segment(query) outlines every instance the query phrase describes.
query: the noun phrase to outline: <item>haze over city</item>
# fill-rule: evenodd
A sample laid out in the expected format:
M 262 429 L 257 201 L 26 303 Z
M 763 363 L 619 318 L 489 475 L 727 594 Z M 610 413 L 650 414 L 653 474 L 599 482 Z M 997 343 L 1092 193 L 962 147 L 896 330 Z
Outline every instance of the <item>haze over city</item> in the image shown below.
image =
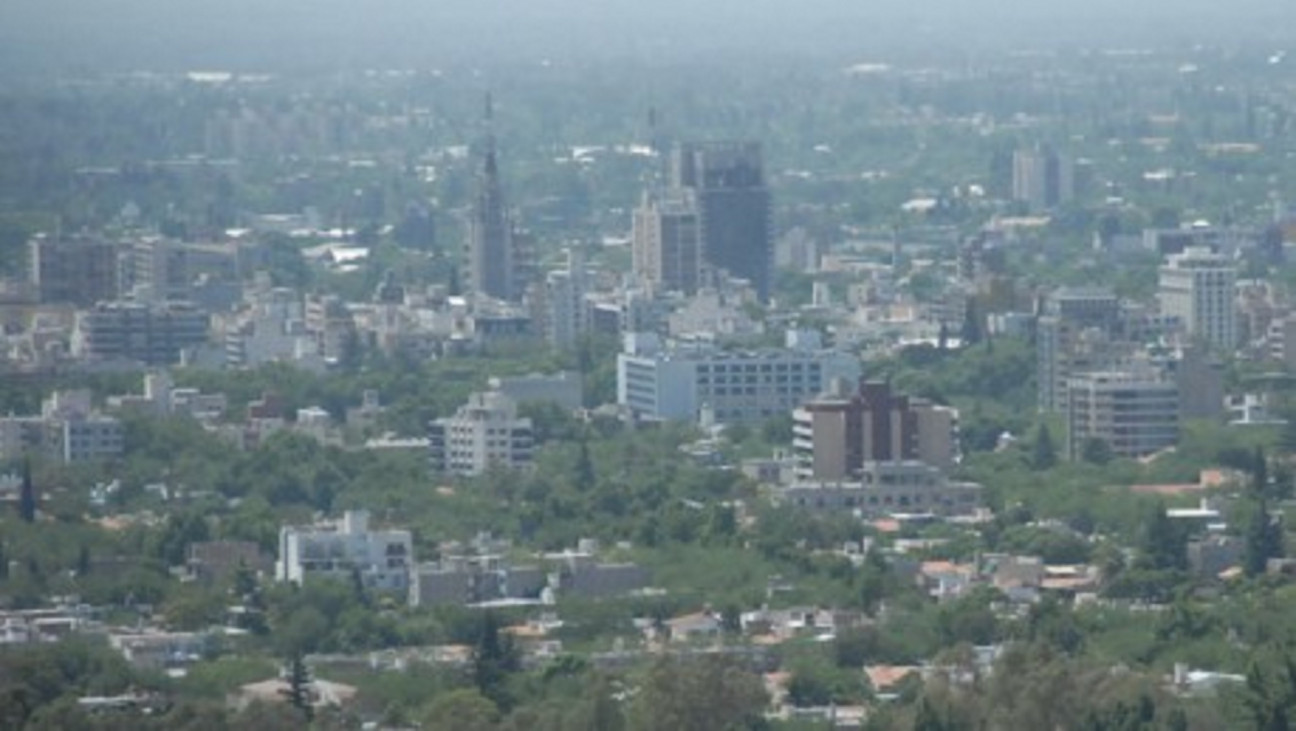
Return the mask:
M 20 731 L 1221 731 L 1296 729 L 1296 460 L 1296 7 L 1291 0 L 802 0 L 0 0 L 0 729 Z
M 167 69 L 198 65 L 266 69 L 469 63 L 488 64 L 551 57 L 561 59 L 627 57 L 667 62 L 674 56 L 786 53 L 838 56 L 885 53 L 933 54 L 1001 48 L 1005 44 L 1038 47 L 1094 46 L 1164 42 L 1188 44 L 1282 42 L 1294 11 L 1284 0 L 1243 0 L 1236 2 L 1137 0 L 1001 0 L 983 3 L 960 0 L 929 0 L 925 2 L 824 0 L 756 0 L 695 3 L 676 0 L 648 3 L 625 0 L 538 0 L 526 3 L 398 0 L 228 0 L 224 2 L 129 0 L 107 3 L 90 0 L 12 0 L 0 9 L 0 55 L 7 67 L 49 69 L 124 67 Z

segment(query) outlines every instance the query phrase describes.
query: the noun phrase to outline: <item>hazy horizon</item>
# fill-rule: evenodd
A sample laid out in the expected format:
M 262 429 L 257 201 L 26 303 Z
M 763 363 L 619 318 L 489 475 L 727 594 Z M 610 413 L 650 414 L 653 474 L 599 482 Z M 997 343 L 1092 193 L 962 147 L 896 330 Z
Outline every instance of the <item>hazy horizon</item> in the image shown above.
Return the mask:
M 1281 43 L 1296 12 L 1289 0 L 1237 0 L 1226 5 L 1211 1 L 1091 0 L 1004 0 L 972 7 L 960 0 L 850 2 L 846 0 L 806 0 L 795 5 L 778 0 L 714 0 L 708 3 L 661 0 L 651 4 L 626 0 L 533 0 L 524 5 L 500 0 L 436 0 L 432 4 L 410 0 L 231 0 L 221 3 L 175 0 L 8 0 L 0 10 L 0 66 L 12 70 L 233 68 L 237 69 L 330 68 L 494 62 L 552 57 L 566 59 L 627 57 L 654 60 L 699 55 L 761 52 L 843 56 L 1026 46 L 1242 42 Z

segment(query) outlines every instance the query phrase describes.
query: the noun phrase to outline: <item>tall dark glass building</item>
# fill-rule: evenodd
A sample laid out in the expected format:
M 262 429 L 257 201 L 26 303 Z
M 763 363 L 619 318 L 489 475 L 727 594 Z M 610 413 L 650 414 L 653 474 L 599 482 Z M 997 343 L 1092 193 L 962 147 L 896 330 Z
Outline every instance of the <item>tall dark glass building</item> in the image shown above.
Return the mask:
M 750 281 L 762 300 L 768 300 L 772 266 L 771 196 L 764 179 L 761 146 L 752 142 L 682 143 L 673 150 L 669 182 L 672 188 L 691 190 L 696 201 L 700 220 L 703 261 L 710 267 Z

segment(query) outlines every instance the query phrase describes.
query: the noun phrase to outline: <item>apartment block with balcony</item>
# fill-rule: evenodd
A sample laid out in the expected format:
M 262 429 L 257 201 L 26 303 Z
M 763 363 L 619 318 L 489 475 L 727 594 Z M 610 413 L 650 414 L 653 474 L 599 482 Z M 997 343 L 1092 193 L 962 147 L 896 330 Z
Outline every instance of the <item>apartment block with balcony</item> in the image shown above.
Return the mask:
M 1116 456 L 1136 458 L 1145 456 L 1177 444 L 1179 432 L 1180 407 L 1177 383 L 1152 370 L 1131 370 L 1127 371 L 1098 371 L 1082 374 L 1070 379 L 1066 412 L 1067 427 L 1067 454 L 1072 459 L 1080 458 L 1091 439 L 1104 441 Z
M 367 511 L 347 511 L 340 520 L 322 522 L 307 526 L 285 526 L 280 529 L 278 558 L 275 569 L 277 581 L 300 583 L 315 577 L 348 580 L 357 573 L 366 588 L 403 594 L 409 590 L 413 561 L 412 538 L 410 531 L 401 529 L 371 530 Z
M 531 419 L 518 416 L 516 402 L 501 392 L 487 391 L 472 394 L 468 402 L 452 416 L 434 420 L 429 426 L 429 463 L 433 472 L 469 475 L 478 475 L 494 467 L 514 469 L 527 467 L 531 464 L 534 436 Z

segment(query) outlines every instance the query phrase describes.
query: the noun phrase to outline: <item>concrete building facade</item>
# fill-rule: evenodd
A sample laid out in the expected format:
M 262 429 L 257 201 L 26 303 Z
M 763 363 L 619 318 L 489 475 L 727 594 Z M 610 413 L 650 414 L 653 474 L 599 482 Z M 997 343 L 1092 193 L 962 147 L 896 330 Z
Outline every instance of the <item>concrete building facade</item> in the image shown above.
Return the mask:
M 952 468 L 958 459 L 958 412 L 954 409 L 894 393 L 888 383 L 863 381 L 852 391 L 842 387 L 815 398 L 793 412 L 794 430 L 793 452 L 796 463 L 796 476 L 800 479 L 836 480 L 851 479 L 860 474 L 865 464 L 876 461 L 919 460 L 942 469 Z
M 624 351 L 618 355 L 618 402 L 640 417 L 689 421 L 700 420 L 721 423 L 752 423 L 786 413 L 821 392 L 832 379 L 857 380 L 860 374 L 860 361 L 853 355 L 822 348 L 817 336 L 789 333 L 789 347 L 781 349 L 725 350 L 709 342 L 663 341 L 654 334 L 637 333 L 626 336 Z
M 516 469 L 531 465 L 534 434 L 531 419 L 517 416 L 517 403 L 503 393 L 487 391 L 472 394 L 467 404 L 460 408 L 454 416 L 434 420 L 429 426 L 429 462 L 433 471 L 469 475 L 480 475 L 493 467 Z
M 169 365 L 179 363 L 185 350 L 208 341 L 209 315 L 186 303 L 147 304 L 132 302 L 101 302 L 92 308 L 78 313 L 72 341 L 73 353 L 88 360 L 103 361 L 129 361 L 152 365 Z
M 1065 408 L 1069 379 L 1076 374 L 1110 365 L 1115 352 L 1113 344 L 1120 317 L 1120 303 L 1115 294 L 1105 289 L 1062 288 L 1052 293 L 1045 299 L 1036 326 L 1038 408 L 1046 412 L 1059 412 Z
M 633 270 L 636 275 L 663 291 L 678 291 L 691 295 L 697 291 L 704 277 L 703 241 L 700 216 L 695 195 L 689 190 L 668 192 L 656 197 L 646 196 L 633 216 L 632 248 Z
M 1017 150 L 1013 156 L 1012 194 L 1014 200 L 1024 203 L 1032 213 L 1055 208 L 1068 202 L 1074 197 L 1075 178 L 1073 164 L 1070 160 L 1049 147 L 1042 146 L 1032 149 Z
M 1082 456 L 1089 440 L 1097 439 L 1106 443 L 1114 455 L 1135 458 L 1145 456 L 1174 445 L 1178 439 L 1180 407 L 1177 383 L 1151 371 L 1094 371 L 1070 379 L 1066 417 L 1068 426 L 1066 447 L 1069 458 L 1077 459 Z
M 1160 269 L 1158 299 L 1162 313 L 1179 318 L 1190 337 L 1222 352 L 1232 352 L 1238 343 L 1236 296 L 1236 267 L 1226 258 L 1205 247 L 1188 247 L 1182 253 L 1170 255 Z
M 347 511 L 340 520 L 324 522 L 309 526 L 285 526 L 280 529 L 278 558 L 275 567 L 277 581 L 300 583 L 314 576 L 348 581 L 357 571 L 366 589 L 404 593 L 408 591 L 413 557 L 411 532 L 407 530 L 370 530 L 368 511 Z
M 120 246 L 115 242 L 98 239 L 76 237 L 68 238 L 39 235 L 28 243 L 28 259 L 31 283 L 37 288 L 41 303 L 71 303 L 81 307 L 90 307 L 101 301 L 115 300 L 119 295 L 119 266 Z
M 865 462 L 856 479 L 845 481 L 801 481 L 779 491 L 778 496 L 779 503 L 815 512 L 837 513 L 857 511 L 864 516 L 923 513 L 947 516 L 972 514 L 981 504 L 982 486 L 976 483 L 949 481 L 940 470 L 919 461 Z

